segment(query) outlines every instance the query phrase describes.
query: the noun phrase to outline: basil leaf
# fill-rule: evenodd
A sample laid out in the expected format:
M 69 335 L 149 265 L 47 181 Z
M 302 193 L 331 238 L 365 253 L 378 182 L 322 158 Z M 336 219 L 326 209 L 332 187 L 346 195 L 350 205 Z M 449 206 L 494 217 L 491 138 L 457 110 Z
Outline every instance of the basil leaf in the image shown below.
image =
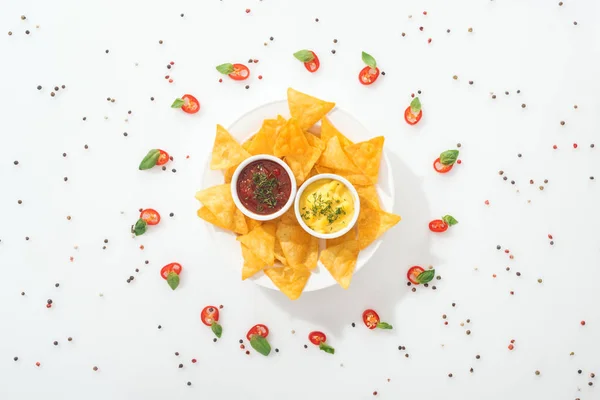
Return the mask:
M 268 342 L 265 338 L 259 335 L 253 335 L 250 340 L 250 343 L 253 348 L 259 353 L 265 356 L 268 356 L 271 350 L 271 347 Z
M 313 52 L 309 50 L 301 50 L 293 54 L 295 58 L 304 63 L 312 61 L 314 58 Z
M 321 342 L 319 346 L 319 349 L 329 354 L 335 354 L 335 349 L 328 345 L 322 342 Z
M 147 224 L 144 220 L 140 218 L 132 228 L 131 231 L 133 233 L 137 236 L 139 236 L 145 233 L 146 232 Z
M 378 68 L 377 67 L 375 59 L 370 55 L 367 53 L 363 51 L 362 54 L 362 59 L 364 63 L 374 69 Z
M 393 329 L 393 326 L 385 322 L 380 322 L 377 324 L 377 328 L 382 329 Z
M 440 162 L 444 165 L 453 165 L 456 161 L 460 152 L 457 150 L 448 150 L 440 154 Z
M 139 170 L 146 170 L 151 168 L 155 166 L 157 162 L 160 155 L 160 151 L 157 149 L 151 149 L 147 154 L 141 162 L 139 166 Z
M 222 326 L 216 322 L 213 322 L 211 325 L 211 329 L 217 338 L 221 338 L 222 332 Z
M 421 105 L 420 101 L 418 97 L 416 97 L 410 102 L 411 113 L 415 115 L 418 115 L 421 110 Z
M 233 72 L 234 70 L 233 64 L 229 63 L 226 63 L 224 64 L 219 65 L 216 67 L 217 71 L 218 71 L 223 74 L 229 74 Z
M 458 222 L 453 216 L 449 215 L 445 215 L 442 219 L 447 224 L 450 226 L 456 225 Z
M 167 282 L 173 291 L 174 290 L 178 287 L 180 280 L 179 275 L 178 275 L 174 272 L 170 272 L 167 277 Z
M 430 282 L 434 277 L 435 275 L 435 271 L 434 269 L 432 270 L 428 270 L 423 272 L 416 276 L 416 281 L 422 284 Z
M 172 102 L 171 108 L 181 108 L 185 103 L 185 101 L 184 100 L 180 98 L 176 98 L 173 103 Z

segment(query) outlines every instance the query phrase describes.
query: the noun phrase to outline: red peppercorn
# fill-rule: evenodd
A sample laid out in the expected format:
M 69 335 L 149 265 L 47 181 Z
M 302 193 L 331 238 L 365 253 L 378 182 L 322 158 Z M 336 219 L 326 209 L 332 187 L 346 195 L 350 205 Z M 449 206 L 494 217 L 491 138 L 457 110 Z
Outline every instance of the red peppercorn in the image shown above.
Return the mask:
M 250 13 L 252 11 L 250 9 L 246 9 L 245 11 L 246 13 Z
M 241 344 L 240 347 L 240 349 L 243 349 L 241 350 L 245 349 L 245 345 L 243 344 Z
M 432 40 L 430 37 L 428 40 L 428 43 L 431 43 L 432 41 Z
M 419 26 L 419 30 L 422 31 L 425 29 L 421 26 L 420 28 Z
M 551 239 L 553 239 L 553 236 L 550 234 L 548 234 L 548 238 Z
M 573 145 L 573 149 L 574 147 L 576 149 L 578 146 L 575 142 Z
M 165 79 L 169 79 L 169 77 L 171 76 L 167 75 L 166 74 Z
M 427 15 L 427 11 L 423 11 L 423 15 Z
M 583 319 L 580 323 L 583 327 L 586 323 Z
M 255 63 L 258 63 L 260 61 L 257 59 L 253 59 L 254 64 Z
M 35 364 L 38 368 L 41 364 L 40 362 L 36 362 Z
M 553 145 L 553 149 L 557 149 L 557 145 Z
M 509 250 L 507 249 L 505 249 L 505 253 L 509 253 Z
M 191 361 L 192 363 L 196 363 L 198 361 L 196 359 L 192 359 Z
M 484 204 L 485 202 L 485 205 L 489 205 L 489 203 L 490 205 L 489 200 L 485 200 Z
M 247 350 L 246 353 L 246 355 L 249 355 L 250 353 L 251 352 Z
M 513 339 L 509 342 L 511 343 L 515 343 L 515 340 Z
M 263 77 L 261 76 L 263 75 L 259 75 L 258 78 L 260 80 L 262 80 Z
M 444 325 L 448 325 L 448 322 L 446 321 L 444 321 Z
M 171 65 L 174 65 L 174 62 L 172 61 L 171 60 L 169 64 Z
M 460 159 L 456 161 L 458 165 L 459 164 L 462 164 L 462 162 Z
M 513 350 L 514 348 L 513 344 L 510 344 L 508 347 L 509 350 Z
M 52 304 L 46 304 L 47 309 L 48 308 L 51 308 L 52 306 Z
M 493 274 L 493 278 L 496 278 L 496 274 Z
M 169 81 L 169 83 L 173 83 L 173 79 L 169 79 L 168 83 Z

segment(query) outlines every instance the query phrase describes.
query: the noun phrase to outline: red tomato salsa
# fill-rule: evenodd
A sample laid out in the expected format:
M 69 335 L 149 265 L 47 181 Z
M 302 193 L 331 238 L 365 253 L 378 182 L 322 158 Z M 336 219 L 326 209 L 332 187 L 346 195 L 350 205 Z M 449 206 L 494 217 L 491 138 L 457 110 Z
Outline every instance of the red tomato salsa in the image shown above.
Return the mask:
M 286 170 L 276 162 L 269 160 L 257 160 L 247 165 L 241 172 L 238 178 L 237 185 L 237 193 L 242 204 L 249 210 L 257 214 L 264 215 L 272 214 L 280 210 L 287 202 L 291 194 L 291 182 L 290 177 Z

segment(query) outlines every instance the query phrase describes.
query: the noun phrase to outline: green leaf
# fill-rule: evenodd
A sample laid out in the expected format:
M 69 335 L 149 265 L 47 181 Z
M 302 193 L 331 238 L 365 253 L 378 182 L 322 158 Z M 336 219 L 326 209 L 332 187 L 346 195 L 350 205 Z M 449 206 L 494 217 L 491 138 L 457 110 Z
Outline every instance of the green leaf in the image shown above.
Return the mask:
M 167 277 L 167 282 L 173 291 L 174 290 L 178 287 L 180 280 L 179 275 L 178 275 L 174 272 L 170 272 Z
M 445 215 L 442 219 L 447 225 L 452 226 L 457 224 L 458 222 L 453 216 L 449 215 Z
M 160 150 L 156 149 L 151 149 L 147 154 L 141 162 L 139 166 L 139 170 L 146 170 L 151 168 L 155 166 L 157 162 L 160 155 Z
M 319 346 L 319 349 L 327 353 L 331 354 L 335 354 L 335 349 L 332 347 L 328 345 L 323 342 L 321 342 Z
M 411 113 L 415 115 L 418 115 L 421 110 L 421 105 L 420 101 L 418 97 L 416 97 L 410 102 Z
M 380 322 L 377 324 L 377 328 L 382 329 L 393 329 L 393 326 L 385 322 Z
M 185 101 L 184 100 L 180 98 L 176 98 L 173 103 L 172 102 L 171 108 L 181 108 L 185 103 Z
M 218 71 L 223 74 L 229 74 L 233 72 L 234 70 L 233 64 L 229 63 L 226 63 L 224 64 L 219 65 L 216 67 L 217 71 Z
M 453 165 L 456 161 L 460 152 L 457 150 L 448 150 L 440 154 L 440 162 L 444 165 Z
M 144 220 L 140 218 L 132 228 L 131 230 L 136 236 L 140 236 L 146 232 L 147 224 Z
M 211 325 L 211 329 L 217 338 L 221 338 L 222 332 L 222 326 L 216 322 L 213 322 Z
M 435 271 L 433 268 L 432 270 L 428 270 L 423 272 L 416 276 L 416 281 L 422 284 L 430 282 L 434 277 L 435 275 Z
M 367 53 L 363 51 L 362 54 L 362 59 L 364 63 L 374 69 L 378 68 L 377 67 L 376 61 L 372 56 Z
M 313 52 L 309 50 L 301 50 L 293 54 L 295 58 L 304 63 L 312 61 L 314 58 Z
M 253 348 L 259 353 L 265 356 L 268 356 L 271 350 L 271 347 L 268 342 L 265 338 L 259 335 L 253 335 L 250 340 L 250 343 Z

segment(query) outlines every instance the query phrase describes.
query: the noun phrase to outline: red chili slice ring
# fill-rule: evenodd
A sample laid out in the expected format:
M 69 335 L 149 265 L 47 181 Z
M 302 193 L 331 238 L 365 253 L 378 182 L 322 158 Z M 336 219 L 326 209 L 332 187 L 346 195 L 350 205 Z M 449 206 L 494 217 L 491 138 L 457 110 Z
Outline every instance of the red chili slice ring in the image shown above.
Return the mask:
M 170 159 L 170 157 L 168 153 L 164 151 L 159 149 L 160 154 L 158 159 L 156 165 L 161 166 L 167 163 Z
M 310 335 L 308 336 L 309 340 L 312 344 L 317 345 L 317 346 L 326 341 L 326 335 L 323 333 L 319 331 L 314 331 L 308 334 Z
M 178 263 L 170 263 L 162 268 L 160 272 L 161 276 L 166 280 L 168 277 L 169 273 L 173 272 L 174 273 L 178 275 L 180 274 L 182 270 L 182 266 Z
M 449 165 L 445 165 L 441 163 L 440 158 L 438 158 L 434 161 L 433 165 L 433 169 L 434 168 L 436 172 L 441 173 L 445 173 L 449 172 L 453 167 L 453 164 Z
M 247 79 L 250 75 L 250 73 L 249 68 L 242 64 L 233 64 L 234 71 L 228 75 L 231 79 L 239 81 Z
M 379 323 L 380 321 L 379 315 L 374 310 L 370 309 L 369 309 L 364 311 L 362 316 L 364 324 L 370 329 L 375 329 Z
M 424 272 L 423 268 L 419 266 L 414 266 L 409 269 L 407 273 L 407 277 L 410 282 L 415 285 L 417 285 L 420 283 L 416 280 L 417 276 Z
M 361 84 L 366 85 L 370 85 L 375 82 L 378 77 L 380 73 L 379 69 L 377 68 L 374 69 L 369 66 L 366 66 L 360 71 L 359 76 L 359 80 Z
M 416 115 L 412 113 L 411 108 L 410 106 L 406 108 L 404 115 L 405 121 L 410 125 L 414 125 L 418 123 L 421 119 L 422 115 L 422 111 L 421 109 L 417 115 Z
M 205 325 L 210 326 L 215 322 L 218 322 L 219 318 L 219 311 L 217 307 L 213 306 L 207 306 L 202 310 L 201 315 L 201 320 Z
M 140 213 L 140 218 L 145 221 L 148 225 L 157 225 L 160 221 L 160 215 L 156 210 L 152 209 L 145 209 Z
M 193 96 L 189 94 L 185 94 L 185 95 L 181 97 L 184 102 L 184 103 L 181 108 L 185 113 L 192 114 L 197 113 L 200 109 L 200 104 L 198 100 Z
M 311 51 L 312 54 L 314 58 L 310 61 L 309 62 L 305 62 L 304 65 L 307 70 L 312 73 L 316 72 L 319 68 L 320 67 L 320 63 L 319 59 L 315 53 Z
M 433 232 L 443 232 L 447 230 L 448 228 L 448 224 L 444 221 L 440 219 L 432 220 L 429 224 L 429 229 Z
M 269 331 L 268 327 L 262 324 L 257 324 L 250 329 L 247 334 L 246 338 L 250 341 L 252 336 L 257 335 L 261 336 L 264 338 L 268 337 Z

